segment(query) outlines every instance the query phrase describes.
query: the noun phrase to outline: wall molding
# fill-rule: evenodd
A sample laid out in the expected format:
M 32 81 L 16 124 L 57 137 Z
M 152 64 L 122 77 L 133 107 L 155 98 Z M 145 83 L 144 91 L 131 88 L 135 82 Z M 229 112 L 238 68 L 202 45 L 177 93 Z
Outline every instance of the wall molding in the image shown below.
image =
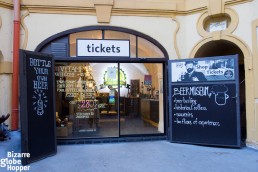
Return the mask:
M 0 0 L 0 7 L 8 9 L 13 9 L 13 1 L 11 0 Z
M 98 23 L 108 23 L 110 22 L 112 7 L 113 9 L 114 1 L 112 0 L 93 0 L 94 4 L 94 6 L 96 10 L 97 19 Z
M 225 5 L 223 2 L 223 0 L 209 0 L 208 8 L 208 12 L 210 16 L 212 15 L 221 14 L 219 13 L 224 13 Z
M 219 40 L 225 40 L 233 43 L 240 48 L 240 49 L 243 53 L 244 57 L 245 78 L 246 104 L 246 108 L 247 136 L 247 140 L 255 140 L 255 138 L 257 131 L 256 132 L 254 126 L 255 128 L 256 123 L 255 118 L 256 115 L 254 109 L 255 105 L 253 100 L 255 99 L 254 91 L 255 91 L 254 75 L 254 71 L 253 64 L 254 66 L 254 61 L 252 53 L 250 49 L 244 41 L 237 37 L 231 34 L 226 34 L 221 36 Z M 193 48 L 189 56 L 190 58 L 194 58 L 198 50 L 205 44 L 214 40 L 212 36 L 208 37 L 206 37 L 199 41 Z
M 176 52 L 178 59 L 181 59 L 181 56 L 178 48 L 177 41 L 177 35 L 180 28 L 180 24 L 178 20 L 174 17 L 174 18 L 171 19 L 176 22 L 176 30 L 174 32 L 174 38 L 173 42 L 174 44 L 174 48 Z
M 253 62 L 253 64 L 258 64 L 258 19 L 257 19 L 252 22 L 252 48 L 254 57 Z M 258 98 L 258 80 L 256 80 L 258 79 L 254 80 L 255 86 L 255 98 Z M 258 69 L 256 68 L 254 68 L 254 77 L 257 78 L 258 76 L 257 71 L 258 73 Z
M 244 41 L 243 41 L 239 38 L 231 34 L 230 35 L 226 34 L 227 35 L 221 35 L 220 39 L 217 40 L 225 40 L 233 43 L 237 45 L 241 50 L 243 52 L 244 58 L 252 58 L 252 54 L 250 49 Z M 209 36 L 204 38 L 194 45 L 189 55 L 189 57 L 193 58 L 199 49 L 205 44 L 214 40 L 213 36 Z M 252 70 L 253 68 L 253 61 L 251 60 L 248 65 L 244 66 L 247 68 L 245 69 Z
M 2 26 L 2 17 L 0 15 L 0 30 Z
M 239 19 L 238 15 L 235 10 L 228 8 L 226 8 L 225 11 L 226 12 L 221 14 L 225 14 L 229 15 L 229 16 L 231 20 L 230 24 L 226 30 L 220 31 L 220 33 L 225 35 L 233 33 L 236 29 L 239 23 Z M 207 11 L 200 16 L 197 22 L 197 30 L 200 36 L 205 37 L 209 37 L 213 35 L 215 33 L 209 32 L 207 32 L 204 27 L 204 24 L 209 18 L 210 17 Z
M 23 0 L 21 5 L 22 9 L 28 9 L 30 13 L 39 13 L 60 14 L 89 15 L 93 15 L 97 16 L 96 8 L 94 3 L 98 5 L 108 4 L 112 1 L 113 3 L 111 11 L 111 15 L 132 16 L 150 16 L 167 17 L 175 15 L 189 15 L 202 12 L 207 11 L 209 2 L 215 0 L 201 0 L 193 2 L 193 0 L 189 0 L 181 1 L 175 0 L 160 2 L 160 0 L 154 0 L 147 2 L 143 0 L 88 0 L 72 0 L 74 1 L 66 0 L 54 0 L 56 1 L 48 0 L 41 1 L 29 0 Z M 224 0 L 225 8 L 235 5 L 250 2 L 254 0 Z M 0 7 L 11 9 L 13 9 L 13 4 L 12 0 L 0 0 Z
M 21 47 L 23 48 L 21 49 L 26 49 L 28 42 L 28 36 L 29 32 L 28 34 L 28 29 L 24 21 L 26 17 L 30 14 L 29 11 L 27 11 L 23 13 L 21 17 L 21 27 L 23 28 L 25 35 L 24 36 L 24 40 Z
M 12 74 L 13 73 L 13 69 L 12 71 L 13 67 L 13 63 L 8 61 L 1 61 L 0 64 L 0 74 Z

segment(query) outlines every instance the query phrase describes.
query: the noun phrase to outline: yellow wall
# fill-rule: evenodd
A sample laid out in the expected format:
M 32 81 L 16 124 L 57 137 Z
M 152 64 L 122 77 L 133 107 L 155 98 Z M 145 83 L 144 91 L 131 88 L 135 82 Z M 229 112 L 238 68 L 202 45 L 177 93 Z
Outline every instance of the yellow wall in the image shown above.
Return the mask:
M 31 50 L 35 50 L 36 46 L 45 39 L 55 34 L 69 29 L 86 26 L 98 25 L 96 16 L 69 15 L 45 14 L 41 14 L 33 13 L 25 18 L 24 22 L 28 29 L 28 44 L 26 49 Z M 170 57 L 175 57 L 176 55 L 175 51 L 172 47 L 173 47 L 173 34 L 170 33 L 175 29 L 176 25 L 174 21 L 170 18 L 150 17 L 146 18 L 142 17 L 120 16 L 113 16 L 109 24 L 104 24 L 111 26 L 117 26 L 131 29 L 139 31 L 152 37 L 161 43 L 165 47 L 168 52 Z M 171 37 L 168 40 L 168 35 Z
M 1 8 L 0 6 L 0 16 L 2 25 L 0 27 L 0 50 L 2 51 L 3 59 L 0 59 L 1 60 L 8 61 L 12 61 L 12 42 L 13 36 L 12 38 L 13 22 L 13 15 L 12 10 L 7 9 L 5 8 Z
M 76 0 L 72 1 L 68 0 L 58 0 L 54 1 L 50 0 L 41 1 L 29 0 L 22 0 L 22 12 L 21 47 L 28 50 L 35 50 L 36 46 L 45 39 L 53 35 L 66 30 L 79 27 L 97 25 L 105 25 L 122 27 L 132 29 L 143 33 L 150 36 L 158 41 L 168 52 L 170 59 L 173 59 L 193 57 L 198 50 L 203 44 L 216 40 L 226 40 L 234 43 L 243 51 L 245 66 L 246 88 L 247 129 L 247 142 L 253 145 L 258 145 L 258 71 L 258 66 L 257 33 L 254 28 L 258 25 L 258 0 L 156 0 L 136 0 L 132 3 L 133 0 Z M 0 62 L 2 66 L 11 66 L 12 56 L 12 27 L 13 20 L 12 13 L 12 0 L 0 0 Z M 0 96 L 6 99 L 0 102 L 0 114 L 11 112 L 11 72 L 10 67 L 5 69 L 0 70 Z M 230 28 L 224 31 L 212 33 L 205 32 L 202 27 L 202 22 L 209 17 L 213 17 L 224 13 L 228 13 L 232 18 Z
M 178 48 L 182 59 L 188 58 L 194 45 L 202 39 L 202 38 L 198 33 L 196 27 L 197 22 L 200 16 L 199 12 L 198 14 L 195 14 L 187 16 L 178 16 L 176 17 L 178 20 L 180 24 L 180 28 L 177 36 L 178 42 Z
M 13 19 L 12 14 L 12 10 L 6 8 L 2 8 L 0 5 L 0 99 L 1 97 L 0 104 L 0 115 L 6 114 L 9 113 L 11 114 L 11 84 L 12 74 L 11 76 L 12 70 L 12 38 L 12 21 Z M 10 117 L 6 123 L 10 124 Z
M 252 27 L 252 21 L 258 18 L 258 9 L 257 11 L 258 5 L 258 1 L 253 1 L 252 3 L 236 5 L 237 6 L 232 6 L 231 8 L 235 10 L 238 15 L 239 19 L 239 21 L 238 25 L 236 29 L 233 33 L 236 36 L 242 39 L 247 45 L 247 46 L 251 48 L 252 46 L 252 31 L 251 33 Z M 248 14 L 250 15 L 247 15 Z

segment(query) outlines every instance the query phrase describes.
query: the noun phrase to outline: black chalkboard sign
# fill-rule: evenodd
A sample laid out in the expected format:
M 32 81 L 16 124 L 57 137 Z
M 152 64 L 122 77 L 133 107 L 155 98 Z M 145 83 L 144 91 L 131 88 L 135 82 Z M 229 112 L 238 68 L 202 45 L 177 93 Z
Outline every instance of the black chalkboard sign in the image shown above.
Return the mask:
M 236 64 L 237 60 L 237 56 L 223 57 L 223 59 L 231 59 L 227 61 L 234 62 L 233 68 L 227 69 L 224 64 L 222 69 L 219 68 L 215 71 L 221 71 L 222 75 L 218 72 L 219 76 L 214 75 L 210 76 L 211 80 L 197 81 L 178 82 L 178 80 L 170 80 L 170 105 L 169 109 L 170 113 L 171 135 L 171 141 L 174 142 L 188 143 L 208 145 L 212 145 L 234 147 L 240 147 L 240 116 L 239 111 L 238 80 L 235 74 L 238 73 Z M 198 63 L 200 68 L 205 68 L 209 69 L 209 65 L 211 60 L 219 61 L 222 57 L 214 57 L 212 58 L 193 59 L 196 61 L 206 61 L 205 63 Z M 229 76 L 227 81 L 224 73 L 232 70 L 230 78 Z M 180 63 L 184 62 L 186 64 L 183 60 L 178 61 L 172 61 L 172 63 Z M 173 74 L 173 64 L 171 70 Z M 208 71 L 203 73 L 209 73 Z M 200 66 L 203 64 L 204 67 Z
M 22 153 L 30 153 L 30 158 L 26 157 L 22 159 L 22 163 L 25 165 L 56 153 L 56 137 L 55 133 L 56 129 L 55 124 L 55 108 L 54 104 L 55 100 L 54 87 L 54 64 L 53 57 L 49 55 L 36 53 L 24 50 L 20 50 L 20 90 L 21 128 L 22 136 L 21 140 L 22 142 L 21 149 Z

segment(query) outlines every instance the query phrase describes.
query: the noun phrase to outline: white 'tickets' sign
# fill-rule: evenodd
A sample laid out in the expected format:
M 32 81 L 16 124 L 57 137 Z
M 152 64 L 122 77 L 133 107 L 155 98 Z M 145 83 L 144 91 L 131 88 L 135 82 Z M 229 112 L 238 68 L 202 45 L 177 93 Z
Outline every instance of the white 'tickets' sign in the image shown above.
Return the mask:
M 111 57 L 109 56 L 126 57 L 130 57 L 130 41 L 128 40 L 95 40 L 81 39 L 77 39 L 77 56 L 100 56 L 104 56 Z

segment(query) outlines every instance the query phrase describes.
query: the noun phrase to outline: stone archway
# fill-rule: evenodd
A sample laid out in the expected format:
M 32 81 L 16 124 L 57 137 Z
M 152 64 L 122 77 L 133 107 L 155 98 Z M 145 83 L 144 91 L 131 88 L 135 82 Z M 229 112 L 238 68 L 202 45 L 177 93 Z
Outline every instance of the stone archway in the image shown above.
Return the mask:
M 250 84 L 253 82 L 252 61 L 252 57 L 249 48 L 240 40 L 234 37 L 230 36 L 223 36 L 225 37 L 217 40 L 214 40 L 212 37 L 204 39 L 197 44 L 196 45 L 191 52 L 190 57 L 206 57 L 215 56 L 228 55 L 239 54 L 239 60 L 238 62 L 239 66 L 239 80 L 240 98 L 241 130 L 241 137 L 243 141 L 246 139 L 251 141 L 251 129 L 253 125 L 252 117 L 255 115 L 253 111 L 254 107 L 253 100 L 254 100 L 253 89 L 253 84 Z

